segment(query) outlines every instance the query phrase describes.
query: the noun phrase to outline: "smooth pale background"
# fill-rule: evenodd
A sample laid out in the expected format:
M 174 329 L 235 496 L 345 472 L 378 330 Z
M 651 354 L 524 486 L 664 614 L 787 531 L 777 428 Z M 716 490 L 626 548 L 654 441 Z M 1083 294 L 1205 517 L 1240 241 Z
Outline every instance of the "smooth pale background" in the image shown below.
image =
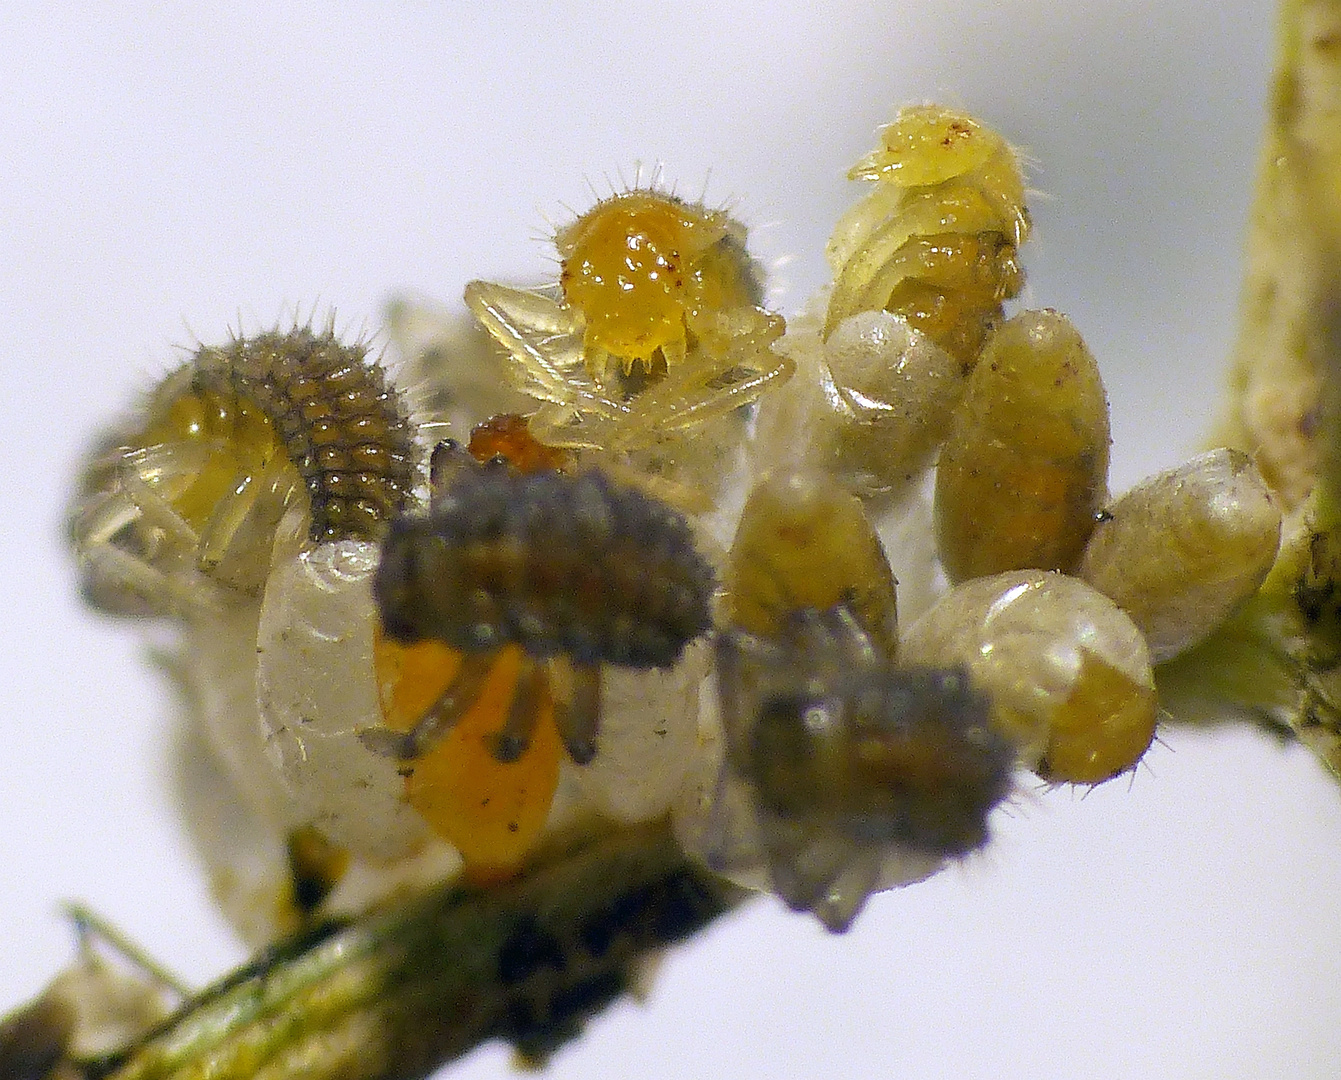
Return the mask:
M 1033 302 L 1070 312 L 1101 360 L 1113 404 L 1114 488 L 1181 459 L 1205 427 L 1232 332 L 1240 247 L 1267 70 L 1271 16 L 1267 4 L 965 0 L 935 4 L 772 4 L 678 2 L 460 8 L 368 4 L 132 6 L 95 15 L 9 6 L 0 19 L 0 255 L 5 475 L 4 776 L 0 789 L 0 1009 L 33 994 L 72 954 L 56 901 L 81 897 L 189 978 L 205 981 L 242 957 L 206 895 L 161 777 L 172 704 L 132 628 L 81 611 L 62 543 L 62 513 L 79 455 L 93 435 L 190 344 L 332 306 L 346 326 L 374 328 L 392 290 L 412 289 L 453 302 L 469 277 L 533 278 L 548 271 L 545 227 L 642 162 L 662 161 L 683 192 L 736 203 L 789 311 L 823 280 L 822 243 L 834 218 L 860 192 L 842 177 L 898 103 L 936 97 L 981 113 L 1032 156 L 1036 238 L 1025 251 Z M 554 1077 L 1332 1077 L 1341 1058 L 1341 794 L 1307 755 L 1247 734 L 1169 733 L 1134 777 L 1084 795 L 1066 790 L 1020 797 L 989 850 L 931 882 L 879 898 L 843 939 L 764 900 L 670 957 L 644 1005 L 620 1004 L 552 1062 Z M 508 1054 L 491 1046 L 459 1065 L 453 1076 L 499 1075 Z

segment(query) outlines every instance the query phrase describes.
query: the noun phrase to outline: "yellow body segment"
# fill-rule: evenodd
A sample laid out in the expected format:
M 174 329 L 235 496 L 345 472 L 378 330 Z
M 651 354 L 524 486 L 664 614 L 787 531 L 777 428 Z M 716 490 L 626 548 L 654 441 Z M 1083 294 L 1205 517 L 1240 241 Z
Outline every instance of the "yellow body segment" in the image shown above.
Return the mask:
M 599 377 L 612 357 L 627 375 L 638 364 L 651 373 L 659 362 L 668 369 L 683 360 L 688 346 L 687 334 L 705 331 L 698 321 L 700 314 L 753 305 L 757 300 L 746 254 L 726 215 L 653 190 L 633 190 L 601 202 L 555 236 L 562 261 L 560 281 L 565 303 L 582 314 L 584 321 L 584 352 L 589 370 Z
M 1029 232 L 1022 172 L 1013 150 L 1001 136 L 966 115 L 934 105 L 905 108 L 883 132 L 881 146 L 852 169 L 848 176 L 877 182 L 870 195 L 841 218 L 825 250 L 836 277 L 824 321 L 823 335 L 826 339 L 842 321 L 859 312 L 882 309 L 901 316 L 954 356 L 967 369 L 973 365 L 987 335 L 1002 317 L 1002 302 L 1017 294 L 1024 283 L 1016 251 Z
M 1073 691 L 1050 715 L 1048 745 L 1036 771 L 1047 780 L 1089 784 L 1100 783 L 1132 767 L 1144 754 L 1152 742 L 1157 709 L 1155 689 L 1135 682 L 1130 674 L 1105 661 L 1097 652 L 1082 648 Z
M 935 497 L 936 534 L 941 561 L 953 582 L 1024 568 L 1072 570 L 1079 559 L 1105 499 L 1110 437 L 1107 400 L 1095 360 L 1068 318 L 1052 311 L 1024 312 L 1005 323 L 989 342 L 973 374 L 938 463 Z
M 517 690 L 523 657 L 521 648 L 510 644 L 498 650 L 479 696 L 451 730 L 425 754 L 404 766 L 406 798 L 433 830 L 459 850 L 469 872 L 484 879 L 511 876 L 534 846 L 544 826 L 556 788 L 562 747 L 554 721 L 553 704 L 547 687 L 541 697 L 536 725 L 528 748 L 516 761 L 500 762 L 495 755 L 494 740 L 503 727 Z M 462 660 L 461 652 L 431 641 L 403 647 L 378 635 L 374 656 L 386 727 L 408 732 L 454 679 Z

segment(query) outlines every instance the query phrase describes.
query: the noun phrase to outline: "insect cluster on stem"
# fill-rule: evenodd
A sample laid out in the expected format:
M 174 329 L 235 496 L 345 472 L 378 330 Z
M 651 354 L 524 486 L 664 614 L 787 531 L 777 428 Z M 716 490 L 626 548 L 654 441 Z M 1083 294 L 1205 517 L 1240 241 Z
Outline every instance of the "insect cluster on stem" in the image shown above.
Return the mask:
M 527 871 L 574 837 L 672 828 L 683 858 L 845 930 L 874 892 L 922 879 L 990 842 L 992 815 L 1030 770 L 1049 782 L 1100 783 L 1133 769 L 1153 740 L 1160 711 L 1155 669 L 1206 640 L 1256 594 L 1275 562 L 1282 521 L 1276 496 L 1246 454 L 1222 448 L 1110 498 L 1108 407 L 1097 362 L 1068 318 L 1052 310 L 1005 312 L 1024 282 L 1019 250 L 1030 232 L 1022 171 L 1010 143 L 973 118 L 935 105 L 904 109 L 850 175 L 874 186 L 838 223 L 827 250 L 835 279 L 790 325 L 762 305 L 762 279 L 740 224 L 723 212 L 646 187 L 615 194 L 558 231 L 559 280 L 530 290 L 472 281 L 464 297 L 478 327 L 452 326 L 394 373 L 332 333 L 299 326 L 201 349 L 88 464 L 70 527 L 90 601 L 109 613 L 177 619 L 191 725 L 248 822 L 247 859 L 225 838 L 204 845 L 231 918 L 253 940 L 373 905 L 461 873 L 480 890 L 530 889 Z M 524 1037 L 546 1047 L 568 1034 L 536 1020 Z

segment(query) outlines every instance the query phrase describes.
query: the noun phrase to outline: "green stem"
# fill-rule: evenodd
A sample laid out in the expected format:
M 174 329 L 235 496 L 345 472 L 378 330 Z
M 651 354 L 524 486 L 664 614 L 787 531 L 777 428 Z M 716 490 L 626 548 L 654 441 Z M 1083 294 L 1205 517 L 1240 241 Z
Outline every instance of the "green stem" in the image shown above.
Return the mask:
M 687 861 L 665 823 L 617 830 L 564 851 L 510 883 L 483 888 L 446 887 L 343 926 L 314 930 L 306 938 L 282 944 L 191 1001 L 157 1030 L 107 1059 L 77 1063 L 89 1080 L 231 1080 L 303 1077 L 347 1080 L 421 1077 L 492 1038 L 508 1039 L 531 1064 L 580 1031 L 585 1020 L 629 988 L 642 962 L 656 950 L 691 934 L 740 902 L 745 894 Z

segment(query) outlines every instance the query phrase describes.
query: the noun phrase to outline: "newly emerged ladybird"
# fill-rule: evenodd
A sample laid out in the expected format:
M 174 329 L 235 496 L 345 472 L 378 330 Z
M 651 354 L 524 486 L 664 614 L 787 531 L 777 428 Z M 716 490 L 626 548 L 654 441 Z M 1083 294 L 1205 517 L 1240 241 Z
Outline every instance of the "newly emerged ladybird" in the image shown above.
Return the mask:
M 1017 294 L 1024 283 L 1016 252 L 1030 231 L 1022 173 L 1015 153 L 1002 137 L 965 114 L 934 105 L 904 108 L 881 134 L 881 146 L 851 169 L 849 178 L 876 181 L 873 191 L 839 220 L 825 251 L 836 278 L 824 318 L 823 336 L 828 338 L 842 321 L 859 312 L 882 309 L 895 313 L 929 336 L 967 368 L 972 365 L 988 333 L 1002 315 L 1002 302 Z
M 936 534 L 941 560 L 952 582 L 1018 569 L 1031 568 L 1070 571 L 1076 566 L 1106 497 L 1110 438 L 1107 400 L 1097 364 L 1075 327 L 1061 314 L 1048 310 L 1023 312 L 1004 323 L 989 340 L 972 375 L 937 464 L 935 500 Z
M 555 240 L 561 263 L 560 281 L 553 287 L 525 290 L 477 281 L 466 286 L 465 303 L 511 358 L 505 373 L 514 386 L 539 404 L 529 421 L 532 433 L 548 444 L 613 455 L 649 477 L 662 477 L 715 500 L 732 465 L 731 456 L 746 434 L 743 419 L 732 414 L 791 373 L 791 363 L 770 348 L 784 331 L 783 319 L 760 306 L 762 291 L 758 268 L 745 249 L 745 228 L 726 214 L 654 189 L 633 189 L 603 201 L 557 232 Z
M 973 682 L 991 698 L 993 728 L 1014 742 L 1022 762 L 1049 779 L 1093 784 L 1131 769 L 1153 740 L 1158 710 L 1148 650 L 1139 629 L 1113 602 L 1082 581 L 1056 573 L 1026 570 L 975 579 L 955 587 L 906 631 L 900 643 L 901 662 L 911 665 L 964 666 Z
M 561 260 L 560 285 L 565 305 L 581 318 L 584 354 L 588 369 L 600 377 L 614 363 L 627 375 L 639 364 L 648 372 L 658 365 L 671 369 L 684 362 L 691 335 L 698 340 L 721 332 L 714 324 L 720 312 L 759 305 L 763 291 L 744 246 L 744 230 L 724 213 L 654 190 L 631 190 L 603 201 L 555 234 L 555 243 Z

